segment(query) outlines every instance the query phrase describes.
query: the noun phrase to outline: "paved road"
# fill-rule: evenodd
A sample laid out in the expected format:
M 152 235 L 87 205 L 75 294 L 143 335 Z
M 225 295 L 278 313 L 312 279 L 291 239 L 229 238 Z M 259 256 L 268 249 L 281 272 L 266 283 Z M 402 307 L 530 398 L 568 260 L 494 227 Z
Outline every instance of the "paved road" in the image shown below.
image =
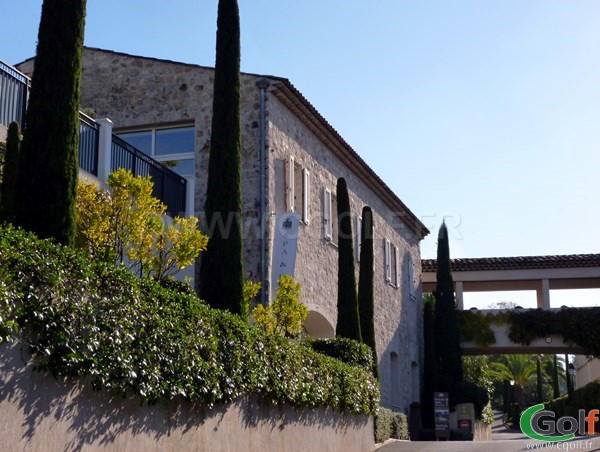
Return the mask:
M 536 450 L 561 451 L 600 451 L 600 437 L 577 438 L 568 442 L 554 443 L 548 443 L 531 440 L 520 432 L 510 431 L 503 425 L 501 413 L 497 412 L 496 420 L 492 425 L 492 441 L 468 442 L 450 441 L 428 442 L 419 442 L 401 441 L 391 442 L 379 448 L 376 452 L 402 452 L 406 451 L 417 452 L 459 452 L 468 451 L 505 452 Z

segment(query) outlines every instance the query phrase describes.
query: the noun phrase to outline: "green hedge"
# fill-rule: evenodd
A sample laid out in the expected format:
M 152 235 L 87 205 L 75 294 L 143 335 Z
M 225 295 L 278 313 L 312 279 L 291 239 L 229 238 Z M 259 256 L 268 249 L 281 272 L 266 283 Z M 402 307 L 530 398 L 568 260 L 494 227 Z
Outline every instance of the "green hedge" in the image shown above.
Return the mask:
M 386 408 L 380 407 L 377 415 L 375 418 L 375 438 L 376 442 L 380 443 L 392 438 L 405 440 L 409 439 L 408 423 L 406 415 L 403 413 L 395 412 Z
M 4 341 L 18 328 L 20 334 L 31 346 L 39 368 L 60 375 L 90 377 L 95 388 L 137 394 L 145 403 L 178 397 L 203 401 L 208 404 L 229 401 L 246 394 L 256 394 L 271 402 L 313 407 L 324 406 L 360 413 L 375 413 L 379 402 L 378 386 L 370 372 L 322 355 L 301 344 L 273 335 L 268 335 L 237 316 L 224 311 L 211 309 L 194 295 L 163 287 L 151 280 L 137 278 L 124 267 L 92 261 L 84 254 L 9 227 L 0 229 L 0 332 Z
M 363 368 L 367 370 L 371 371 L 373 367 L 373 354 L 370 347 L 355 340 L 344 338 L 336 338 L 334 339 L 319 339 L 307 341 L 311 348 L 315 351 L 337 359 L 350 365 Z
M 545 409 L 556 413 L 555 419 L 565 416 L 572 416 L 578 419 L 578 410 L 582 409 L 587 412 L 593 409 L 597 409 L 600 405 L 600 380 L 596 380 L 586 385 L 585 386 L 574 391 L 571 400 L 565 395 L 561 397 L 545 403 Z

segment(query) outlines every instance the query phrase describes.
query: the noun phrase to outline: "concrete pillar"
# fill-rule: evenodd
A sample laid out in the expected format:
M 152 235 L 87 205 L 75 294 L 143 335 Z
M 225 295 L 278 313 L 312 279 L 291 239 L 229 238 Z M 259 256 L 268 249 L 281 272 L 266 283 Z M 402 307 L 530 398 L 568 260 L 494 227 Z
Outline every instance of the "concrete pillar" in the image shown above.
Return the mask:
M 546 310 L 550 310 L 550 293 L 549 280 L 544 278 L 541 282 L 541 286 L 537 289 L 536 293 L 537 297 L 537 307 Z
M 98 177 L 103 183 L 107 180 L 111 170 L 111 154 L 112 138 L 113 122 L 107 118 L 102 118 L 95 121 L 100 124 L 99 137 L 98 164 Z
M 195 214 L 195 177 L 186 177 L 187 184 L 186 185 L 186 197 L 185 216 L 189 218 Z
M 458 280 L 455 284 L 455 292 L 457 308 L 459 310 L 464 310 L 463 288 L 463 282 Z

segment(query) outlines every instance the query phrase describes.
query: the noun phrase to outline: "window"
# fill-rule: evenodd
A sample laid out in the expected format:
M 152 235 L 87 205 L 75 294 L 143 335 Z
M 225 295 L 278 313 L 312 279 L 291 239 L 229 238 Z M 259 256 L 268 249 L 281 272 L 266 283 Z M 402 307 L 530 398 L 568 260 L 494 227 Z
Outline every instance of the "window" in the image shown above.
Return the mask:
M 181 176 L 195 176 L 195 131 L 193 126 L 182 126 L 184 127 L 163 128 L 117 133 L 117 135 L 125 141 L 156 160 L 166 165 Z
M 338 233 L 336 196 L 332 194 L 329 189 L 324 188 L 323 193 L 323 216 L 324 236 L 325 240 L 336 245 L 338 244 Z
M 290 156 L 288 163 L 288 176 L 287 180 L 288 186 L 288 211 L 301 213 L 301 221 L 308 225 L 310 220 L 310 174 L 308 170 L 295 161 L 294 157 Z
M 384 242 L 384 259 L 385 277 L 385 281 L 394 287 L 399 288 L 400 284 L 399 271 L 399 249 L 386 239 Z

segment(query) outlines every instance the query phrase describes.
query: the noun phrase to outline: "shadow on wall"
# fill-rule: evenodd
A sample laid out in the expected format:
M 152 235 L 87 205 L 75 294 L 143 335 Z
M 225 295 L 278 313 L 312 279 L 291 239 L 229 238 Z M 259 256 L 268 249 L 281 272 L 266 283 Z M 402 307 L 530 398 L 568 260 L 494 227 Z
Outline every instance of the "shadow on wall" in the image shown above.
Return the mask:
M 410 284 L 415 284 L 410 279 L 412 275 L 412 260 L 409 252 L 405 252 L 399 262 L 401 266 L 397 290 L 390 285 L 386 290 L 394 290 L 396 310 L 379 314 L 386 317 L 393 316 L 400 316 L 400 325 L 395 331 L 386 349 L 379 352 L 380 358 L 379 362 L 382 397 L 381 405 L 397 411 L 401 411 L 407 414 L 411 402 L 420 400 L 420 383 L 421 379 L 419 366 L 420 346 L 422 330 L 415 322 L 414 314 L 419 320 L 420 297 L 411 298 Z M 385 279 L 385 275 L 379 275 L 375 274 L 375 278 Z M 390 323 L 397 319 L 389 319 L 383 324 Z
M 136 398 L 110 394 L 109 390 L 93 391 L 89 383 L 67 378 L 53 378 L 50 374 L 34 371 L 31 358 L 26 346 L 17 343 L 0 346 L 0 433 L 3 439 L 3 446 L 9 450 L 27 448 L 45 450 L 78 450 L 85 446 L 95 448 L 117 447 L 141 450 L 158 448 L 208 450 L 230 450 L 238 448 L 246 450 L 261 450 L 275 447 L 283 441 L 300 441 L 310 435 L 316 440 L 325 440 L 320 434 L 333 436 L 345 443 L 355 441 L 362 447 L 369 447 L 373 431 L 368 428 L 371 421 L 367 415 L 343 415 L 328 409 L 295 409 L 281 405 L 271 405 L 255 397 L 242 398 L 229 405 L 220 404 L 210 407 L 181 399 L 157 403 L 151 406 L 141 404 Z M 338 442 L 335 447 L 343 446 Z

